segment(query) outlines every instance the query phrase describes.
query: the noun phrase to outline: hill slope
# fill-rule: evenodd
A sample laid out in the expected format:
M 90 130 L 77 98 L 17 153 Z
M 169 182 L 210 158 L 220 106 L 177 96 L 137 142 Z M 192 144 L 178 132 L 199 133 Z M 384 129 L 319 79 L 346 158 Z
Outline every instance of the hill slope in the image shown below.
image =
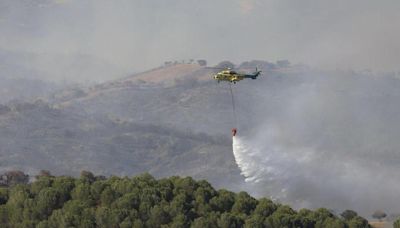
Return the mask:
M 176 175 L 192 175 L 198 178 L 207 178 L 212 181 L 229 183 L 239 177 L 230 151 L 231 146 L 229 141 L 220 137 L 215 138 L 202 134 L 195 134 L 190 132 L 155 125 L 134 123 L 113 119 L 102 118 L 96 119 L 92 115 L 82 114 L 77 114 L 67 111 L 53 108 L 46 104 L 38 102 L 39 103 L 25 103 L 7 107 L 9 111 L 0 115 L 1 154 L 2 161 L 1 170 L 20 169 L 33 173 L 41 169 L 47 169 L 59 174 L 67 173 L 76 175 L 81 169 L 90 169 L 100 174 L 107 175 L 114 173 L 125 175 L 131 175 L 135 173 L 150 172 L 157 176 Z M 223 175 L 225 181 L 220 180 Z
M 188 175 L 209 180 L 216 186 L 240 190 L 249 186 L 252 192 L 261 195 L 282 196 L 285 202 L 295 202 L 302 207 L 307 206 L 314 207 L 326 206 L 343 209 L 353 208 L 367 215 L 378 208 L 386 208 L 394 213 L 400 209 L 394 200 L 396 189 L 400 189 L 399 177 L 392 174 L 399 171 L 398 165 L 400 158 L 398 151 L 400 145 L 396 136 L 400 134 L 400 111 L 397 104 L 400 97 L 400 80 L 390 75 L 379 76 L 349 72 L 323 72 L 290 68 L 280 70 L 267 65 L 263 67 L 263 75 L 257 80 L 244 80 L 233 86 L 235 96 L 237 123 L 233 119 L 229 84 L 200 79 L 211 76 L 210 70 L 194 66 L 178 65 L 165 67 L 87 88 L 77 87 L 55 93 L 46 102 L 28 103 L 11 103 L 5 107 L 0 107 L 0 160 L 2 170 L 19 169 L 32 173 L 42 169 L 50 169 L 53 173 L 76 175 L 81 169 L 92 170 L 99 174 L 132 175 L 146 171 L 158 177 L 168 175 Z M 257 172 L 259 184 L 245 184 L 233 159 L 230 132 L 231 127 L 238 127 L 238 136 L 246 139 L 246 145 L 256 148 L 257 156 L 252 153 L 245 153 L 252 167 L 261 167 Z M 176 76 L 170 75 L 167 80 L 153 81 L 162 75 L 163 70 L 170 72 L 180 72 Z M 371 177 L 376 175 L 378 169 L 380 176 L 373 181 L 381 188 L 370 188 Z M 245 64 L 245 71 L 252 69 L 251 64 Z M 147 76 L 152 79 L 145 82 Z

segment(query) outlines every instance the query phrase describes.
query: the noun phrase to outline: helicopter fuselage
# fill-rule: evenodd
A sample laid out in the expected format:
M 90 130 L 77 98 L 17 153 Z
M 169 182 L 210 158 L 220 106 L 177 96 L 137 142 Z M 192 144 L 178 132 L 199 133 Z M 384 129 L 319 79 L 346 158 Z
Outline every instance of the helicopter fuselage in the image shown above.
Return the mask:
M 218 82 L 222 81 L 226 81 L 235 83 L 242 80 L 246 78 L 256 79 L 260 73 L 260 71 L 257 71 L 253 74 L 246 74 L 238 73 L 232 70 L 224 70 L 214 75 L 214 79 L 218 81 Z

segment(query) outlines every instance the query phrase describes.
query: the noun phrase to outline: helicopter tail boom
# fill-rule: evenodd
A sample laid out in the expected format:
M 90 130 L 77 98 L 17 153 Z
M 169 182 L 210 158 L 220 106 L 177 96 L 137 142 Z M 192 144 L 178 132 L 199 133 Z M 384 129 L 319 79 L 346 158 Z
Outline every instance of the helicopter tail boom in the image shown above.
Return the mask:
M 262 71 L 257 69 L 256 67 L 256 70 L 253 74 L 245 75 L 245 78 L 257 79 L 257 78 L 260 74 Z

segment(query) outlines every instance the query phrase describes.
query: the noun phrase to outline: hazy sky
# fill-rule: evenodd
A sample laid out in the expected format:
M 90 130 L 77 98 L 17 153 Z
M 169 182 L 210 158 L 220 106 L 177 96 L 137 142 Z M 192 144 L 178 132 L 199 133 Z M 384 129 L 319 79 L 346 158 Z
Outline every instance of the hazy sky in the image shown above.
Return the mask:
M 165 60 L 198 59 L 206 59 L 212 64 L 226 59 L 238 63 L 246 60 L 259 59 L 273 61 L 280 59 L 288 59 L 294 63 L 302 63 L 324 68 L 363 69 L 394 71 L 400 70 L 400 0 L 338 0 L 334 1 L 322 0 L 206 0 L 199 1 L 189 0 L 36 0 L 0 0 L 0 48 L 12 51 L 26 51 L 42 54 L 54 53 L 65 55 L 86 54 L 106 61 L 116 66 L 129 71 L 140 71 L 162 64 Z

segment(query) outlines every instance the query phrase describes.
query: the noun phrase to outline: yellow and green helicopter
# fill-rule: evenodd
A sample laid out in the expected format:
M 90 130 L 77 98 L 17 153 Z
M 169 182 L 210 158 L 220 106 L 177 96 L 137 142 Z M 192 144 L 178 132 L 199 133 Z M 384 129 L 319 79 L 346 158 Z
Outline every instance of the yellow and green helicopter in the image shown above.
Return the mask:
M 225 69 L 215 74 L 213 77 L 218 83 L 221 81 L 228 81 L 228 82 L 236 84 L 236 82 L 240 81 L 246 78 L 255 79 L 260 75 L 261 71 L 256 68 L 255 72 L 251 74 L 241 73 L 239 73 L 229 68 L 225 68 Z M 232 99 L 233 114 L 234 114 L 235 123 L 237 122 L 236 119 L 235 106 L 232 86 L 230 83 L 230 91 Z M 235 127 L 236 128 L 232 128 L 232 136 L 235 137 L 237 133 L 237 128 Z M 217 69 L 219 68 L 215 68 L 213 69 Z
M 217 80 L 218 84 L 221 81 L 227 81 L 236 84 L 236 82 L 240 81 L 246 78 L 257 79 L 258 76 L 260 75 L 261 71 L 256 68 L 256 70 L 253 74 L 239 73 L 235 71 L 228 68 L 225 69 L 217 73 L 213 76 L 215 80 Z

